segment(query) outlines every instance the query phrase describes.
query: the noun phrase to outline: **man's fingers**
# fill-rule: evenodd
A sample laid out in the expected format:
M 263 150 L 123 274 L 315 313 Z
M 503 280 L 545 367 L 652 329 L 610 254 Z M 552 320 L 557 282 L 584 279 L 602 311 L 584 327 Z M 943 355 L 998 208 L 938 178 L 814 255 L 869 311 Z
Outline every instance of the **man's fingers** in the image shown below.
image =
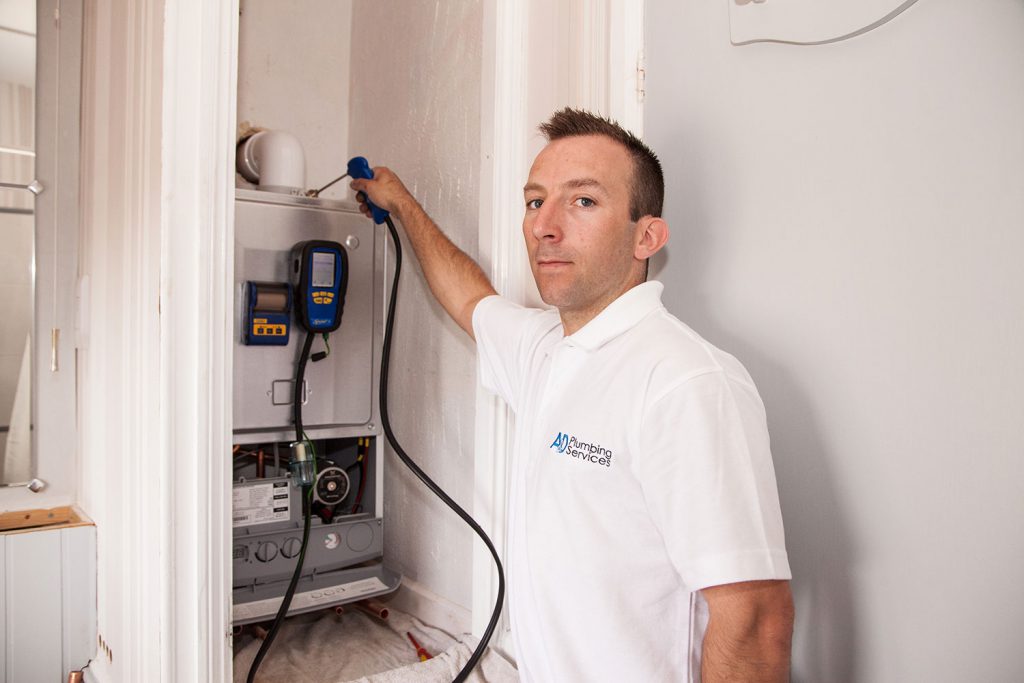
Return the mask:
M 359 210 L 368 218 L 372 217 L 372 214 L 368 204 L 368 198 L 366 193 L 362 191 L 357 191 L 356 195 L 356 199 L 359 204 Z
M 408 191 L 394 173 L 385 166 L 373 167 L 374 179 L 353 178 L 349 184 L 350 188 L 356 192 L 356 198 L 358 202 L 369 204 L 370 200 L 377 206 L 386 211 L 392 211 L 395 206 L 408 195 Z

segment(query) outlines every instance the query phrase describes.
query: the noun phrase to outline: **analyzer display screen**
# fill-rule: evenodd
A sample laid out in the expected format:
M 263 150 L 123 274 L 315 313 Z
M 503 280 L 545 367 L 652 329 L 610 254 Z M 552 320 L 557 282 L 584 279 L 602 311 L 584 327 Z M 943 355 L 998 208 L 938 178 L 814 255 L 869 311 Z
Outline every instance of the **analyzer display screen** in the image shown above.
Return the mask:
M 311 283 L 313 287 L 333 287 L 335 278 L 335 254 L 330 252 L 314 252 L 313 257 Z

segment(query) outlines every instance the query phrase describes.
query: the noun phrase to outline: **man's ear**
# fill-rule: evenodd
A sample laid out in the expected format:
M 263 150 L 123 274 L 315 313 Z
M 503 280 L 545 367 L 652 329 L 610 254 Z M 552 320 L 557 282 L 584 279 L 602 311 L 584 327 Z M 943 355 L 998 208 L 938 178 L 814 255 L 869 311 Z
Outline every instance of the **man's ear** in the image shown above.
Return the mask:
M 646 260 L 655 254 L 665 245 L 669 238 L 669 228 L 666 222 L 661 217 L 645 216 L 638 221 L 635 235 L 634 256 L 637 260 Z

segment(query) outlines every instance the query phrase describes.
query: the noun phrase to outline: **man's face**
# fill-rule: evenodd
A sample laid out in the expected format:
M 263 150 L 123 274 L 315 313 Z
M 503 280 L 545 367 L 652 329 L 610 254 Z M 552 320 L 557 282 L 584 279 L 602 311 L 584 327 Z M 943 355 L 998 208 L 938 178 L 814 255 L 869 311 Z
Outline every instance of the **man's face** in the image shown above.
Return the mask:
M 549 143 L 534 160 L 524 192 L 526 207 L 523 230 L 533 273 L 543 300 L 559 309 L 564 321 L 567 315 L 587 321 L 642 278 L 642 263 L 634 259 L 636 225 L 629 217 L 630 191 L 633 165 L 626 148 L 609 138 L 595 135 L 564 138 Z

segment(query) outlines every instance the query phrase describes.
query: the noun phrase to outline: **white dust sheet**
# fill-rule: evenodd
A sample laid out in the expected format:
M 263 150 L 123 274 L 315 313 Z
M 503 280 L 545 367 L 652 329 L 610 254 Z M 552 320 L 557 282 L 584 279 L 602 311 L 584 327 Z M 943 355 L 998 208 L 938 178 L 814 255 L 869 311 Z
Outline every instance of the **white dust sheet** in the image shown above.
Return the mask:
M 301 615 L 287 619 L 281 628 L 256 677 L 256 683 L 397 683 L 406 681 L 448 683 L 453 680 L 470 656 L 478 641 L 469 634 L 456 638 L 441 630 L 425 624 L 412 616 L 389 607 L 390 615 L 384 623 L 350 606 L 340 616 L 331 611 Z M 516 683 L 519 679 L 515 667 L 495 651 L 489 649 L 467 681 L 475 683 Z M 248 629 L 235 639 L 234 683 L 245 683 L 249 667 L 262 642 L 251 637 Z M 408 630 L 434 658 L 421 663 L 406 634 Z

